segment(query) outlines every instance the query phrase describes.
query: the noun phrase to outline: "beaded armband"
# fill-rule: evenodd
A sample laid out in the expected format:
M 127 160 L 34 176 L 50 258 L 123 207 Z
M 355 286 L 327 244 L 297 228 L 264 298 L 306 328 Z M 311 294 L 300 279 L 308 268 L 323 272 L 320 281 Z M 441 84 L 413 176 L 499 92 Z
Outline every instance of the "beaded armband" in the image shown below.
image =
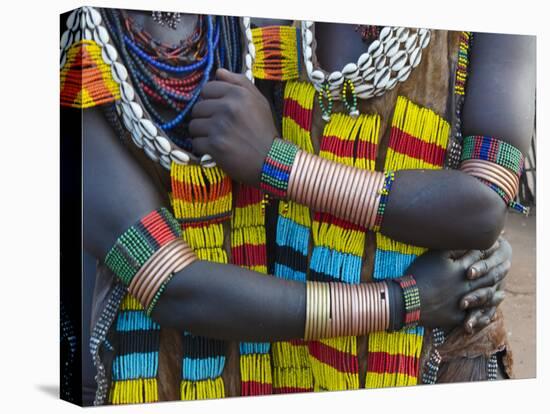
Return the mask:
M 160 296 L 173 275 L 196 260 L 194 252 L 181 237 L 181 228 L 175 219 L 168 210 L 161 208 L 148 214 L 127 230 L 119 237 L 105 258 L 105 263 L 113 272 L 128 288 L 129 293 L 140 302 L 150 315 Z
M 380 199 L 373 229 L 373 231 L 378 232 L 380 231 L 384 214 L 388 199 L 391 188 L 395 179 L 395 171 L 387 171 L 385 174 L 385 178 L 383 186 L 380 192 Z
M 408 275 L 395 279 L 391 279 L 394 281 L 401 287 L 403 293 L 405 313 L 403 329 L 408 329 L 416 327 L 420 319 L 420 296 L 416 281 L 412 275 Z
M 291 169 L 299 149 L 296 145 L 278 138 L 275 138 L 270 150 L 267 155 L 262 168 L 260 188 L 266 192 L 278 198 L 286 198 L 287 194 L 288 185 Z
M 528 213 L 527 209 L 514 201 L 519 187 L 519 179 L 523 171 L 524 165 L 524 156 L 517 148 L 510 144 L 492 137 L 482 136 L 469 136 L 464 138 L 461 159 L 460 170 L 475 177 L 495 191 L 504 201 L 508 206 L 522 213 Z

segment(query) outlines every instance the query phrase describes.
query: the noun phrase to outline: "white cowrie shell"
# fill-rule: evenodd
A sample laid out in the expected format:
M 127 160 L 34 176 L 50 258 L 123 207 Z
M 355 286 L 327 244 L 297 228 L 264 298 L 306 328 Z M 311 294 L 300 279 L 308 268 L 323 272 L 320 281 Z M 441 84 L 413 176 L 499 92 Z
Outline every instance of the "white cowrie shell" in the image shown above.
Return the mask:
M 247 69 L 245 73 L 245 76 L 252 82 L 254 82 L 254 79 L 252 71 L 249 69 Z
M 89 10 L 89 15 L 92 22 L 94 26 L 96 26 L 100 25 L 102 20 L 99 11 L 93 7 L 90 7 Z
M 384 67 L 374 75 L 374 87 L 377 89 L 381 89 L 385 87 L 388 82 L 390 78 L 391 72 L 389 68 L 388 67 Z
M 106 44 L 102 49 L 102 57 L 105 62 L 112 65 L 116 60 L 118 56 L 118 53 L 114 47 L 110 44 Z
M 423 48 L 427 47 L 427 46 L 429 43 L 431 36 L 431 32 L 429 31 L 427 31 L 425 35 L 420 37 L 420 47 Z
M 312 81 L 316 83 L 323 83 L 325 80 L 325 75 L 322 71 L 318 70 L 314 70 L 313 72 L 312 70 L 311 77 Z
M 144 141 L 143 136 L 137 125 L 133 124 L 131 130 L 130 129 L 132 140 L 135 145 L 141 148 L 144 146 Z
M 357 75 L 358 71 L 358 68 L 357 64 L 353 63 L 347 63 L 342 70 L 342 74 L 347 78 L 349 79 L 353 78 Z
M 170 141 L 166 138 L 159 135 L 157 135 L 154 140 L 155 146 L 159 153 L 164 154 L 162 155 L 167 155 L 169 154 L 171 150 L 171 146 Z
M 208 154 L 204 154 L 200 159 L 200 163 L 202 164 L 207 163 L 213 160 L 211 156 Z
M 255 59 L 255 47 L 253 43 L 248 43 L 248 51 L 252 58 L 253 59 Z
M 70 32 L 71 31 L 67 30 L 62 34 L 60 41 L 60 49 L 62 50 L 66 49 L 69 45 L 69 38 L 72 37 Z
M 312 50 L 311 46 L 306 46 L 304 50 L 304 53 L 306 60 L 311 60 L 312 56 Z
M 314 77 L 313 76 L 313 65 L 310 59 L 305 61 L 306 71 L 307 73 L 310 78 Z
M 128 78 L 128 74 L 127 70 L 124 65 L 118 62 L 114 62 L 112 65 L 112 70 L 113 76 L 115 80 L 119 84 L 124 81 Z
M 412 68 L 415 68 L 420 63 L 421 57 L 421 51 L 420 47 L 416 47 L 411 53 L 409 57 L 409 61 Z
M 312 27 L 313 25 L 313 21 L 305 21 L 304 23 L 306 28 L 308 28 L 308 29 Z
M 140 105 L 136 102 L 131 102 L 128 104 L 131 110 L 131 114 L 133 119 L 138 122 L 142 119 L 143 115 L 143 110 Z
M 383 53 L 384 49 L 382 44 L 378 40 L 374 40 L 371 44 L 368 49 L 368 51 L 374 59 L 375 58 L 379 56 Z
M 384 27 L 380 32 L 379 36 L 379 40 L 382 42 L 384 42 L 389 38 L 387 37 L 391 36 L 392 31 L 391 27 Z
M 102 46 L 106 45 L 109 42 L 110 38 L 107 29 L 103 26 L 100 25 L 95 28 L 94 34 L 94 38 L 96 42 Z
M 144 147 L 147 148 L 148 148 L 153 152 L 158 155 L 157 152 L 155 145 L 153 140 L 149 139 L 146 137 L 144 137 Z
M 313 34 L 311 30 L 307 29 L 305 32 L 305 36 L 306 44 L 307 46 L 311 46 L 313 39 Z
M 149 147 L 145 144 L 144 148 L 143 149 L 145 153 L 149 158 L 155 162 L 158 162 L 159 158 L 155 151 Z M 149 142 L 146 140 L 145 140 L 145 143 Z
M 245 31 L 246 37 L 249 42 L 253 42 L 253 34 L 251 29 L 249 28 L 248 27 Z
M 370 54 L 368 53 L 364 53 L 362 54 L 361 54 L 358 60 L 357 64 L 360 70 L 363 71 L 367 69 L 372 63 L 372 58 Z
M 168 170 L 172 169 L 171 168 L 171 162 L 170 158 L 166 155 L 161 155 L 159 159 L 159 162 L 161 166 Z
M 376 69 L 373 67 L 371 67 L 369 68 L 363 72 L 362 76 L 365 81 L 369 81 L 373 79 L 376 72 Z
M 395 36 L 398 40 L 401 43 L 407 40 L 409 33 L 410 32 L 408 28 L 402 27 L 398 27 L 395 32 Z
M 245 57 L 245 60 L 247 69 L 251 69 L 252 67 L 252 58 L 250 54 L 248 52 Z
M 250 17 L 243 17 L 242 22 L 243 20 L 243 25 L 245 28 L 249 28 L 250 26 Z
M 141 118 L 139 122 L 140 122 L 140 126 L 143 131 L 145 135 L 151 139 L 155 138 L 158 134 L 158 132 L 157 128 L 153 123 L 153 122 L 145 118 Z
M 393 89 L 396 85 L 398 81 L 397 78 L 391 78 L 387 83 L 385 87 L 388 91 L 389 90 Z
M 66 54 L 67 53 L 63 53 L 61 57 L 60 64 L 60 68 L 63 68 L 65 65 L 67 59 Z
M 120 85 L 121 94 L 122 100 L 128 103 L 134 100 L 135 94 L 135 92 L 132 86 L 127 82 L 122 82 Z
M 373 67 L 377 70 L 379 70 L 383 67 L 386 66 L 387 57 L 384 55 L 379 55 L 374 61 Z
M 361 94 L 369 93 L 373 91 L 374 90 L 374 86 L 372 84 L 368 84 L 364 83 L 355 87 L 355 91 L 358 96 Z
M 334 84 L 341 82 L 343 82 L 344 78 L 342 72 L 338 71 L 331 72 L 327 79 L 329 83 Z
M 187 153 L 181 150 L 172 150 L 170 154 L 170 159 L 179 164 L 187 165 L 189 163 L 190 157 Z
M 392 71 L 398 71 L 407 63 L 408 57 L 405 51 L 402 50 L 400 51 L 390 58 L 390 60 L 389 64 Z
M 81 39 L 81 30 L 77 30 L 74 32 L 74 36 L 73 41 L 75 43 L 80 41 Z
M 121 107 L 123 108 L 122 115 L 122 120 L 125 127 L 128 131 L 131 131 L 133 126 L 132 124 L 132 120 L 130 116 L 126 111 L 124 105 Z
M 385 52 L 387 57 L 391 57 L 396 54 L 399 49 L 399 42 L 397 38 L 393 38 L 384 44 L 384 50 Z
M 92 31 L 87 28 L 85 28 L 83 34 L 83 38 L 86 40 L 92 40 L 93 38 L 93 36 Z
M 418 39 L 418 35 L 419 34 L 415 33 L 410 36 L 407 39 L 405 43 L 405 50 L 409 53 L 412 51 L 415 46 Z
M 80 11 L 78 9 L 74 9 L 70 14 L 67 19 L 66 24 L 67 28 L 68 28 L 74 31 L 75 29 L 79 24 L 79 15 Z
M 412 70 L 412 67 L 409 65 L 407 65 L 402 68 L 401 68 L 397 74 L 397 79 L 401 82 L 403 82 L 407 80 Z

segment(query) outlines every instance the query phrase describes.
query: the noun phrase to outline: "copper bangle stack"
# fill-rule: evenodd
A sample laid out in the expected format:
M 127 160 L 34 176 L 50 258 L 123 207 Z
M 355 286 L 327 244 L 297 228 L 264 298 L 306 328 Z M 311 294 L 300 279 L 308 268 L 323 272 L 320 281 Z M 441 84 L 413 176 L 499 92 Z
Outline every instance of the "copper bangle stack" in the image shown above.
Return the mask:
M 334 337 L 361 335 L 371 332 L 384 331 L 389 328 L 390 318 L 390 311 L 388 291 L 388 285 L 384 282 L 352 284 L 333 282 L 307 282 L 306 283 L 306 318 L 304 340 L 313 340 Z
M 513 200 L 518 192 L 519 184 L 519 177 L 510 170 L 493 162 L 481 159 L 470 159 L 462 162 L 460 166 L 460 171 L 489 182 L 497 186 L 504 191 L 509 200 Z
M 163 285 L 173 274 L 178 272 L 198 259 L 196 255 L 186 242 L 180 238 L 178 238 L 166 244 L 156 251 L 138 271 L 129 286 L 129 293 L 135 297 L 147 310 L 156 294 Z
M 380 192 L 384 183 L 384 173 L 364 170 L 324 159 L 304 151 L 298 151 L 290 173 L 288 188 L 288 198 L 300 204 L 306 205 L 315 211 L 329 213 L 370 229 L 374 226 L 380 200 Z

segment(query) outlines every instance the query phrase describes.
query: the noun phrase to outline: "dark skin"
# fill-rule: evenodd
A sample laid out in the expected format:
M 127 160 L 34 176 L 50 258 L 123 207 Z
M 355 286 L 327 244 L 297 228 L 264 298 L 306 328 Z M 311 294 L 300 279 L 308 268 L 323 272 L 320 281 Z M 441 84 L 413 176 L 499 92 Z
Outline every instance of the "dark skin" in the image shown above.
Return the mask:
M 269 292 L 272 298 L 292 298 L 294 304 L 303 304 L 304 296 L 303 286 L 257 275 L 239 268 L 200 262 L 189 267 L 175 277 L 163 296 L 154 315 L 160 323 L 186 329 L 190 325 L 198 334 L 201 329 L 220 334 L 229 339 L 240 335 L 239 339 L 271 340 L 281 338 L 300 337 L 303 331 L 303 315 L 294 312 L 287 302 L 273 301 L 253 302 L 258 291 Z M 84 153 L 89 165 L 99 165 L 99 159 L 103 168 L 91 172 L 89 176 L 85 170 L 85 188 L 89 189 L 85 194 L 85 204 L 90 206 L 89 212 L 85 211 L 85 238 L 87 248 L 98 257 L 103 257 L 118 235 L 139 218 L 151 210 L 163 204 L 163 199 L 146 175 L 141 170 L 138 164 L 123 156 L 124 150 L 115 140 L 109 128 L 93 109 L 85 112 L 85 123 L 94 127 L 85 130 L 92 130 L 94 136 L 84 140 L 89 143 Z M 496 283 L 488 284 L 487 278 L 475 286 L 464 280 L 464 273 L 468 267 L 456 271 L 461 273 L 461 284 L 453 292 L 462 292 L 461 296 L 451 298 L 448 308 L 454 313 L 452 318 L 448 317 L 453 323 L 464 318 L 464 312 L 457 305 L 463 294 L 476 295 L 479 290 L 474 288 L 484 286 L 495 288 Z M 441 275 L 441 256 L 420 260 L 422 267 L 426 267 L 426 274 Z M 226 119 L 218 117 L 218 121 L 208 123 L 215 124 L 220 137 L 226 132 L 233 129 Z M 466 238 L 459 238 L 456 244 L 438 242 L 437 247 L 462 248 L 470 248 L 469 243 L 462 243 Z M 264 158 L 270 145 L 251 147 L 257 154 L 248 160 Z M 495 302 L 488 294 L 479 298 L 476 303 L 494 307 Z M 229 274 L 232 280 L 224 290 L 219 290 L 216 297 L 211 286 L 221 286 Z M 224 143 L 220 140 L 210 140 L 215 136 L 205 135 L 208 140 L 221 151 Z M 430 304 L 430 284 L 425 283 L 423 298 Z M 430 327 L 430 310 L 426 308 L 422 311 L 426 319 L 422 322 Z M 261 102 L 262 95 L 257 95 L 254 103 L 270 111 L 269 106 Z M 495 237 L 488 229 L 486 245 L 490 246 Z M 224 326 L 207 326 L 219 317 Z M 185 304 L 192 295 L 195 305 L 185 309 Z M 262 314 L 267 308 L 266 303 L 272 303 L 272 312 L 268 315 Z M 434 326 L 450 326 L 447 321 L 438 321 Z M 256 119 L 255 112 L 248 112 L 246 118 Z M 254 179 L 254 175 L 241 178 L 243 182 Z M 132 188 L 139 188 L 140 192 L 134 195 L 130 194 Z M 266 290 L 266 279 L 275 285 Z M 431 262 L 434 269 L 430 273 L 428 265 L 424 261 Z M 219 314 L 221 309 L 227 315 L 227 320 Z M 258 129 L 252 128 L 249 132 L 255 131 L 253 137 L 258 135 Z M 244 299 L 241 292 L 256 292 L 256 295 L 246 293 Z M 262 332 L 262 338 L 251 337 L 248 335 L 257 335 Z M 211 303 L 216 303 L 215 309 L 208 309 Z M 222 114 L 229 107 L 219 107 Z M 497 261 L 499 249 L 492 256 Z M 470 229 L 479 230 L 478 226 L 472 225 Z M 222 79 L 223 83 L 232 84 L 226 79 Z M 236 92 L 233 98 L 243 96 Z M 105 203 L 106 207 L 101 209 L 101 203 Z M 416 274 L 420 279 L 422 284 L 422 275 Z M 216 96 L 212 99 L 219 99 L 223 96 Z M 218 163 L 223 166 L 221 162 L 214 156 Z M 484 261 L 478 261 L 478 267 Z M 454 275 L 450 271 L 449 279 Z M 241 325 L 239 321 L 248 321 Z M 304 306 L 297 306 L 303 311 Z M 264 327 L 265 332 L 258 327 Z M 391 235 L 391 228 L 387 235 Z M 448 261 L 452 260 L 449 254 Z

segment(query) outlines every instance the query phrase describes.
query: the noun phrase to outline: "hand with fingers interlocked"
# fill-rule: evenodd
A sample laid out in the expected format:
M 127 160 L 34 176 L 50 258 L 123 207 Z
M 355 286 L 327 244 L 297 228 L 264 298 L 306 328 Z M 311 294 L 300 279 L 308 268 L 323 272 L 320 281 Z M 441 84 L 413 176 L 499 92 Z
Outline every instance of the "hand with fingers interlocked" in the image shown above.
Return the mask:
M 407 269 L 406 274 L 411 274 L 416 278 L 421 300 L 421 315 L 420 324 L 427 327 L 449 329 L 463 324 L 466 332 L 473 333 L 487 326 L 495 315 L 497 306 L 501 303 L 504 297 L 503 286 L 503 281 L 510 267 L 512 249 L 507 241 L 501 237 L 492 247 L 484 251 L 477 250 L 467 251 L 430 251 L 417 258 Z

